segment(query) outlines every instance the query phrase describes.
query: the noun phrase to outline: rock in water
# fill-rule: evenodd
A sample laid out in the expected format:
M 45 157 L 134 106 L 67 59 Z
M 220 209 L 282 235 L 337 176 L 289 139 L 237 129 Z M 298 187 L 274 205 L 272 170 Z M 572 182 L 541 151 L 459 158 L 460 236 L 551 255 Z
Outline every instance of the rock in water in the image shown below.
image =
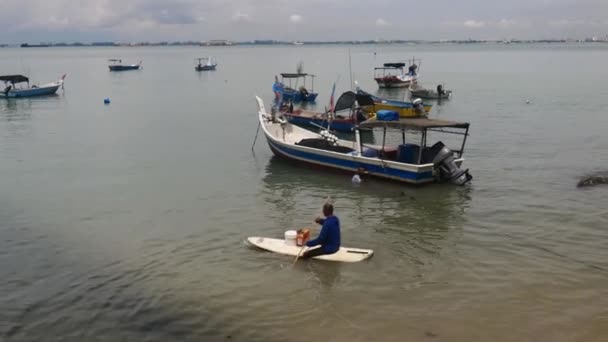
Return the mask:
M 601 184 L 608 184 L 608 176 L 587 176 L 582 179 L 578 182 L 577 187 L 582 187 L 593 186 Z

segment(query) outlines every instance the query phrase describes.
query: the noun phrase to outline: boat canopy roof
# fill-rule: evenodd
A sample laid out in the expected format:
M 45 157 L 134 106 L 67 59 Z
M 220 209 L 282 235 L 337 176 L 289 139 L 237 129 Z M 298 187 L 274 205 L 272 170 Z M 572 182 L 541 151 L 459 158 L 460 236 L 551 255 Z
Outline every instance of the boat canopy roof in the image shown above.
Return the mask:
M 305 73 L 281 73 L 281 76 L 284 78 L 297 78 L 309 76 L 310 77 L 314 77 L 314 75 Z
M 374 118 L 366 120 L 360 124 L 360 128 L 390 128 L 401 129 L 418 130 L 422 131 L 431 128 L 455 128 L 468 129 L 470 124 L 466 122 L 459 122 L 426 118 L 401 118 L 395 121 L 381 121 Z
M 347 91 L 342 94 L 338 99 L 336 103 L 334 111 L 337 112 L 343 110 L 350 109 L 354 106 L 355 102 L 358 102 L 359 106 L 367 106 L 374 105 L 374 102 L 372 98 L 369 94 L 356 94 L 351 91 Z
M 114 62 L 122 62 L 122 60 L 120 59 L 110 59 L 107 61 Z
M 0 76 L 0 81 L 7 82 L 16 83 L 29 82 L 29 78 L 22 75 L 7 75 L 3 76 Z
M 383 64 L 384 68 L 402 68 L 406 66 L 406 64 L 401 62 L 399 63 L 385 63 Z

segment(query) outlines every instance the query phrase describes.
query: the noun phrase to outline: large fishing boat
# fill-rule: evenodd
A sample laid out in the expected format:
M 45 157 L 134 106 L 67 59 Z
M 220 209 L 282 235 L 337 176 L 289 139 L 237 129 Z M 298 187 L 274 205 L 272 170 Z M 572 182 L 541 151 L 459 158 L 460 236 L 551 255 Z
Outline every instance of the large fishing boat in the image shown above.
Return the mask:
M 463 152 L 469 128 L 469 123 L 456 122 L 423 118 L 401 118 L 395 121 L 383 121 L 376 119 L 365 120 L 356 127 L 354 141 L 340 139 L 326 130 L 316 133 L 292 124 L 280 117 L 279 112 L 273 111 L 267 113 L 262 99 L 257 96 L 259 126 L 263 129 L 268 145 L 275 155 L 291 160 L 322 166 L 333 169 L 351 172 L 361 172 L 365 175 L 414 184 L 448 181 L 454 184 L 463 185 L 472 179 L 468 171 L 460 168 L 463 161 Z M 431 146 L 427 145 L 428 132 L 437 132 L 459 134 L 463 136 L 459 150 L 450 150 L 440 140 Z M 371 145 L 362 143 L 360 129 L 382 129 L 382 145 Z M 401 133 L 402 143 L 396 146 L 388 145 L 386 137 L 388 131 Z M 406 132 L 416 133 L 420 136 L 417 144 L 412 141 L 406 141 Z

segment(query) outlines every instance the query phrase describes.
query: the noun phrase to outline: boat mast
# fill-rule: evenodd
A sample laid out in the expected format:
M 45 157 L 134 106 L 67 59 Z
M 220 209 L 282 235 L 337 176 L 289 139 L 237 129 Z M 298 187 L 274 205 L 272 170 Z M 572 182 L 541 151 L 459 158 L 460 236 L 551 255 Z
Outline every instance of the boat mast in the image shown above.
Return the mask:
M 351 55 L 351 51 L 349 47 L 348 51 L 349 61 L 349 69 L 350 83 L 351 91 L 353 88 L 353 81 L 352 72 Z

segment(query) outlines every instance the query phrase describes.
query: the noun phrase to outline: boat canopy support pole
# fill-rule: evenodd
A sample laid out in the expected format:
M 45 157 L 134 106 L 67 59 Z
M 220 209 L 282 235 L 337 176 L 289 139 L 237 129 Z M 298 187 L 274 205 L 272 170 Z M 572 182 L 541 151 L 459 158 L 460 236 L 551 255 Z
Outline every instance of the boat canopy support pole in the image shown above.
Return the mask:
M 466 128 L 466 129 L 462 143 L 459 154 L 459 158 L 461 158 L 463 154 L 465 145 L 468 135 L 469 127 Z
M 420 164 L 421 162 L 422 153 L 423 151 L 426 140 L 426 136 L 427 132 L 426 129 L 425 129 L 422 134 L 421 139 L 419 151 L 418 156 L 417 164 Z
M 355 131 L 355 140 L 357 156 L 361 156 L 362 154 L 362 144 L 360 134 L 360 132 L 358 128 L 356 128 Z
M 405 144 L 405 129 L 402 129 L 402 144 Z
M 386 127 L 384 127 L 383 130 L 383 136 L 382 149 L 383 153 L 385 150 L 386 134 Z

